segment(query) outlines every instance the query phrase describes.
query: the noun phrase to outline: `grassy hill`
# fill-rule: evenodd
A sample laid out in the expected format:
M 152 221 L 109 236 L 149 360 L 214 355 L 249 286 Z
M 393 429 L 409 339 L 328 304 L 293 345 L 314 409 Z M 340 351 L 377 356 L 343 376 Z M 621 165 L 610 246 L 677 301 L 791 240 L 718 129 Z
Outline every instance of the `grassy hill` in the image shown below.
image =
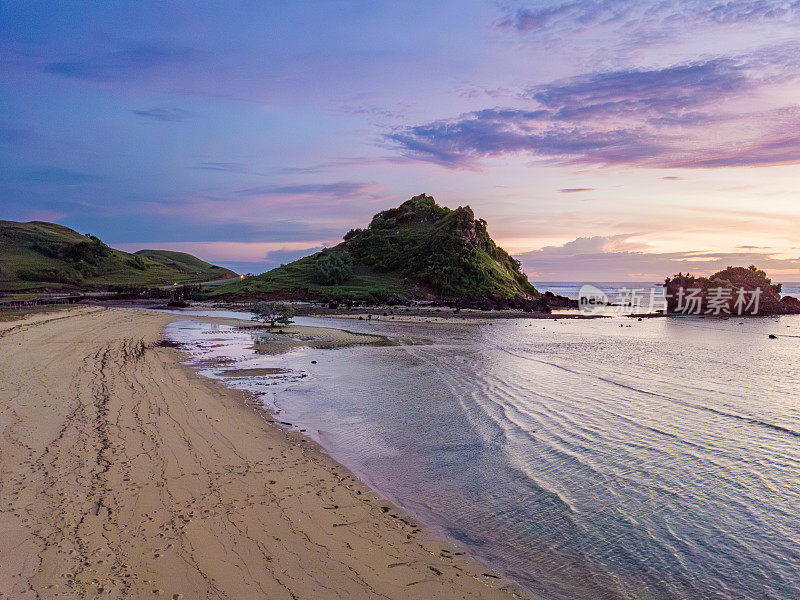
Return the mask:
M 80 234 L 73 230 L 53 223 L 0 221 L 0 292 L 89 289 L 100 289 L 115 286 L 148 286 L 207 281 L 237 276 L 231 270 L 209 264 L 185 253 L 153 250 L 147 250 L 132 254 L 111 248 L 94 236 Z
M 208 275 L 212 277 L 219 275 L 218 279 L 233 277 L 237 275 L 231 271 L 208 263 L 190 254 L 176 251 L 143 249 L 135 252 L 133 255 L 148 259 L 169 269 L 185 275 L 195 275 L 199 274 Z M 208 281 L 206 278 L 202 281 Z
M 461 299 L 531 297 L 539 295 L 520 268 L 520 264 L 494 242 L 488 234 L 485 220 L 476 219 L 468 206 L 453 210 L 437 205 L 431 196 L 421 195 L 410 199 L 398 207 L 376 214 L 367 228 L 351 230 L 337 246 L 279 267 L 259 276 L 217 287 L 213 295 L 229 298 L 250 298 L 263 297 L 307 299 L 326 298 L 364 300 L 383 299 L 394 294 L 410 298 L 433 297 L 446 300 Z

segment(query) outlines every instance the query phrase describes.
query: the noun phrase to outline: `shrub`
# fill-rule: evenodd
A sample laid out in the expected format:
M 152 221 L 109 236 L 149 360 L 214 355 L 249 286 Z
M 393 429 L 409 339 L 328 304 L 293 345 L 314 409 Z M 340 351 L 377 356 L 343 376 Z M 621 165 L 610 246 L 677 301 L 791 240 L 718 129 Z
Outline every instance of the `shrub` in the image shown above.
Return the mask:
M 126 262 L 133 268 L 142 271 L 146 270 L 149 266 L 145 262 L 140 256 L 135 255 Z
M 349 231 L 344 235 L 343 239 L 346 241 L 362 233 L 362 230 L 359 228 L 354 228 Z
M 108 247 L 98 240 L 94 240 L 88 241 L 82 241 L 64 248 L 61 254 L 64 259 L 70 261 L 83 261 L 90 264 L 95 264 L 109 253 Z
M 38 253 L 51 258 L 57 258 L 59 253 L 57 249 L 53 247 L 50 243 L 44 242 L 40 240 L 35 240 L 32 245 L 31 249 Z
M 193 300 L 197 301 L 205 299 L 205 295 L 200 285 L 194 285 L 186 284 L 176 288 L 174 296 L 176 300 Z
M 50 269 L 40 269 L 36 270 L 26 269 L 17 270 L 17 277 L 22 280 L 33 282 L 50 282 L 77 285 L 81 283 L 83 279 L 81 274 L 73 269 L 66 269 L 64 270 L 54 268 Z
M 354 269 L 354 264 L 352 259 L 348 253 L 343 251 L 336 250 L 334 251 L 323 251 L 317 260 L 314 271 L 314 276 L 317 281 L 324 285 L 334 285 L 342 283 L 352 276 Z
M 282 302 L 271 302 L 259 301 L 252 305 L 251 310 L 254 314 L 251 320 L 265 323 L 269 322 L 270 326 L 275 328 L 276 324 L 287 325 L 291 324 L 294 316 L 294 309 L 292 305 Z

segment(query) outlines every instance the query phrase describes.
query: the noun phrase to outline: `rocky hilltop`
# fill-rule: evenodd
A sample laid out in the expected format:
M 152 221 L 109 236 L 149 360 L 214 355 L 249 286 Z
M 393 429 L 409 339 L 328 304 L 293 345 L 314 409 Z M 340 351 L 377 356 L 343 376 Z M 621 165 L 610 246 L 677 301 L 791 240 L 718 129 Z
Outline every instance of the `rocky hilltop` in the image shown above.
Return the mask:
M 729 267 L 708 277 L 696 277 L 690 274 L 679 273 L 665 280 L 667 298 L 668 312 L 675 314 L 758 315 L 800 314 L 800 300 L 789 296 L 781 296 L 781 284 L 774 284 L 763 271 L 752 265 L 748 267 Z
M 368 301 L 398 303 L 413 300 L 426 300 L 454 306 L 485 308 L 517 308 L 525 310 L 548 310 L 547 303 L 522 272 L 520 263 L 494 242 L 488 233 L 486 220 L 476 218 L 469 205 L 452 209 L 437 204 L 433 197 L 423 194 L 405 201 L 399 206 L 376 214 L 365 229 L 351 229 L 338 245 L 243 281 L 219 286 L 214 295 L 229 299 L 269 298 L 342 301 Z

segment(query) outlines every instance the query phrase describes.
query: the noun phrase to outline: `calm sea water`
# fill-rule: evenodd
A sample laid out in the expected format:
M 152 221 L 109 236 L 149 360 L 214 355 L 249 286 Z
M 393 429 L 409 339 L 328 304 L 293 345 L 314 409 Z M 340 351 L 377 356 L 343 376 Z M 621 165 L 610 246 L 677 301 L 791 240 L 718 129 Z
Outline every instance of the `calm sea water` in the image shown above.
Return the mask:
M 264 404 L 279 411 L 278 418 L 306 429 L 330 454 L 379 491 L 540 597 L 562 599 L 796 599 L 800 597 L 800 317 L 725 320 L 695 319 L 505 320 L 483 325 L 450 326 L 301 318 L 298 323 L 384 333 L 401 340 L 424 338 L 428 344 L 322 350 L 305 349 L 274 357 L 254 354 L 252 333 L 185 320 L 169 326 L 167 336 L 185 343 L 203 373 L 259 394 Z M 266 367 L 287 369 L 280 375 L 244 378 L 226 377 L 226 368 Z M 232 364 L 209 366 L 208 359 L 233 358 Z
M 634 289 L 645 290 L 649 290 L 653 288 L 659 288 L 663 285 L 663 280 L 659 281 L 643 282 L 548 282 L 539 281 L 534 282 L 535 287 L 541 292 L 551 291 L 555 294 L 564 296 L 573 299 L 578 298 L 580 288 L 586 283 L 591 283 L 596 287 L 602 290 L 610 297 L 615 297 L 617 291 L 624 289 L 630 290 Z M 782 282 L 782 294 L 800 298 L 800 282 Z

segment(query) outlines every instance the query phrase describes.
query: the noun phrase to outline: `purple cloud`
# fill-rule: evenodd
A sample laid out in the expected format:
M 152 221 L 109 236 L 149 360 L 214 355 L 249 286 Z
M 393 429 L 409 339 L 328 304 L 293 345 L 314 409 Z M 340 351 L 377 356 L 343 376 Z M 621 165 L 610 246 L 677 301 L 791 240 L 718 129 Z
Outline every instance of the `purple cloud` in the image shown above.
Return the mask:
M 568 2 L 558 2 L 543 6 L 529 7 L 525 6 L 509 11 L 498 23 L 498 27 L 523 33 L 538 32 L 555 29 L 576 31 L 593 26 L 617 23 L 632 25 L 645 21 L 663 26 L 711 23 L 733 23 L 773 21 L 794 21 L 800 18 L 800 2 L 781 0 L 732 0 L 722 1 L 694 0 L 647 0 L 636 2 L 625 0 L 576 0 Z
M 785 135 L 800 119 L 790 107 L 766 113 L 726 112 L 719 109 L 721 102 L 740 100 L 759 90 L 795 77 L 797 48 L 782 47 L 765 49 L 748 57 L 728 57 L 652 70 L 626 70 L 588 74 L 531 88 L 521 96 L 536 105 L 528 108 L 490 108 L 462 114 L 456 118 L 397 129 L 385 135 L 388 142 L 399 148 L 405 156 L 454 168 L 473 168 L 480 159 L 523 153 L 561 164 L 635 165 L 653 167 L 709 167 L 780 164 L 800 161 L 800 150 L 795 136 Z M 722 127 L 721 143 L 708 147 L 708 127 Z M 761 134 L 741 133 L 756 123 Z
M 344 181 L 346 182 L 298 184 L 263 186 L 245 189 L 238 192 L 242 196 L 276 196 L 280 197 L 305 196 L 322 196 L 339 199 L 356 197 L 374 193 L 376 189 L 376 184 L 361 182 Z
M 481 158 L 523 153 L 544 157 L 561 158 L 568 162 L 603 162 L 607 163 L 630 162 L 664 152 L 666 148 L 646 139 L 644 132 L 622 128 L 608 130 L 599 128 L 570 126 L 551 122 L 535 111 L 493 109 L 464 114 L 452 121 L 439 121 L 424 125 L 406 128 L 388 134 L 386 139 L 398 146 L 407 156 L 456 168 L 470 168 Z
M 586 192 L 595 191 L 595 188 L 564 188 L 559 190 L 561 194 L 562 193 L 579 193 Z
M 758 81 L 747 76 L 745 64 L 740 61 L 726 58 L 690 64 L 650 70 L 626 70 L 585 75 L 531 89 L 525 95 L 548 109 L 550 117 L 557 120 L 593 119 L 600 117 L 619 117 L 631 112 L 651 112 L 657 115 L 683 113 L 687 108 L 701 106 L 721 97 L 741 92 L 757 85 Z
M 774 136 L 742 146 L 735 145 L 729 149 L 722 149 L 715 153 L 700 157 L 692 157 L 677 161 L 668 166 L 691 168 L 710 168 L 794 164 L 800 163 L 800 134 L 796 133 L 784 134 L 779 133 Z M 794 127 L 800 126 L 800 121 Z

